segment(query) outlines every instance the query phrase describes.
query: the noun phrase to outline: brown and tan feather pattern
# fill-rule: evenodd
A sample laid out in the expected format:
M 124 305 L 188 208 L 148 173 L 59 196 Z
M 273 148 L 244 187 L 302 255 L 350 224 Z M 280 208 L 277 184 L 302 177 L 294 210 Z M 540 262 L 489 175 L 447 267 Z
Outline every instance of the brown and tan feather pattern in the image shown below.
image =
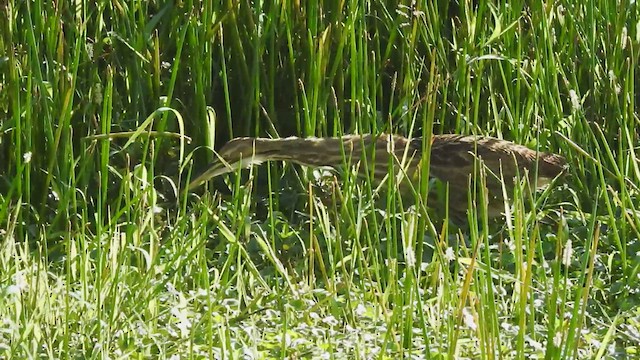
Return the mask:
M 396 175 L 402 167 L 409 179 L 415 179 L 414 175 L 422 159 L 422 138 L 408 139 L 402 136 L 382 134 L 378 136 L 368 135 L 347 135 L 342 137 L 312 138 L 301 138 L 293 137 L 278 139 L 254 138 L 237 138 L 230 141 L 218 152 L 218 159 L 211 164 L 207 170 L 191 182 L 188 189 L 193 189 L 213 177 L 270 160 L 289 161 L 307 166 L 328 166 L 336 168 L 357 164 L 365 158 L 368 166 L 358 166 L 359 173 L 363 174 L 373 166 L 375 181 L 382 181 L 389 173 L 389 164 L 393 162 Z M 517 174 L 524 175 L 526 169 L 532 182 L 542 187 L 565 170 L 566 162 L 563 157 L 550 153 L 538 152 L 511 142 L 490 137 L 447 134 L 449 135 L 433 135 L 432 140 L 429 172 L 431 176 L 449 184 L 451 194 L 450 205 L 454 211 L 462 211 L 467 209 L 467 190 L 469 186 L 469 177 L 475 173 L 477 159 L 481 159 L 488 170 L 487 183 L 490 199 L 490 216 L 500 216 L 505 203 L 502 198 L 502 184 L 496 176 L 502 174 L 508 191 L 513 188 L 513 179 Z M 533 179 L 537 167 L 538 178 Z
M 562 156 L 550 153 L 538 152 L 521 145 L 507 141 L 490 137 L 453 135 L 440 135 L 433 138 L 430 162 L 430 176 L 449 184 L 450 190 L 449 204 L 453 212 L 463 213 L 467 208 L 467 190 L 470 186 L 469 177 L 475 172 L 474 166 L 477 159 L 481 159 L 486 169 L 486 182 L 489 198 L 488 208 L 490 217 L 500 216 L 504 210 L 504 204 L 501 175 L 508 194 L 512 192 L 514 185 L 513 179 L 517 176 L 524 176 L 528 174 L 529 182 L 539 188 L 543 187 L 556 177 L 563 173 L 566 168 L 566 161 Z

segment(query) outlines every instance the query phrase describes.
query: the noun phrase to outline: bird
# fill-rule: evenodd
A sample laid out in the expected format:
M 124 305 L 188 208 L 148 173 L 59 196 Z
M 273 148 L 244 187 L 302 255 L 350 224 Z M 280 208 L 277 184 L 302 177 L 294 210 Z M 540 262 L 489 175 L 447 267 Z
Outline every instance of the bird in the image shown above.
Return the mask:
M 449 207 L 455 213 L 463 213 L 468 209 L 467 194 L 470 188 L 470 177 L 477 173 L 478 163 L 484 164 L 486 172 L 486 183 L 488 195 L 488 217 L 493 218 L 503 215 L 504 209 L 503 183 L 508 195 L 513 191 L 515 177 L 527 174 L 530 182 L 541 189 L 566 171 L 567 163 L 563 156 L 552 153 L 536 151 L 509 141 L 487 136 L 448 134 L 430 136 L 430 147 L 423 146 L 424 137 L 409 138 L 399 135 L 382 133 L 378 135 L 370 134 L 355 134 L 338 137 L 290 137 L 273 139 L 269 138 L 240 137 L 232 139 L 223 146 L 217 154 L 217 158 L 187 186 L 190 192 L 212 178 L 269 161 L 286 161 L 310 167 L 330 167 L 338 169 L 350 166 L 357 166 L 359 175 L 373 174 L 373 181 L 383 184 L 393 166 L 393 175 L 401 174 L 415 185 L 421 173 L 420 167 L 425 159 L 423 149 L 430 149 L 429 176 L 449 185 Z M 411 187 L 402 186 L 402 180 L 398 186 L 403 193 Z M 367 166 L 362 166 L 362 160 L 367 161 Z

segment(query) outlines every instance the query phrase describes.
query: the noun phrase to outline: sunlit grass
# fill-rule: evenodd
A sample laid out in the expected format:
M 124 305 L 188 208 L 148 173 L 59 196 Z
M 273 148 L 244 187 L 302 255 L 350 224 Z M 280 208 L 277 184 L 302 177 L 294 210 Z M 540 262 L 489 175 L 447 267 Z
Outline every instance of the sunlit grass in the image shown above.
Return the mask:
M 477 1 L 473 3 L 394 4 L 386 2 L 332 2 L 286 5 L 262 2 L 192 3 L 50 3 L 37 0 L 4 5 L 0 25 L 0 357 L 13 358 L 384 358 L 634 358 L 640 350 L 639 274 L 640 222 L 636 73 L 640 44 L 635 3 L 573 2 L 542 3 Z M 428 180 L 428 166 L 407 198 L 392 190 L 401 179 L 388 178 L 385 189 L 346 164 L 341 171 L 327 172 L 274 162 L 218 178 L 195 192 L 185 193 L 185 182 L 211 159 L 211 150 L 234 136 L 324 136 L 384 132 L 418 136 L 451 132 L 495 135 L 537 149 L 563 154 L 570 164 L 567 175 L 537 194 L 524 180 L 516 188 L 504 222 L 489 221 L 483 198 L 483 176 L 475 178 L 467 219 L 450 221 L 446 206 L 434 209 L 427 192 L 435 187 L 446 204 L 447 186 Z

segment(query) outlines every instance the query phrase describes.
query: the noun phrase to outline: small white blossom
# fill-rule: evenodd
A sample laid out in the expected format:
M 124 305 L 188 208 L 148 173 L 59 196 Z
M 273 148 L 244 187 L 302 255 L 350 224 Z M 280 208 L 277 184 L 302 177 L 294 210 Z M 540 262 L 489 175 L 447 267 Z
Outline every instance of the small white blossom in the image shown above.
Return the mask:
M 532 348 L 533 348 L 537 351 L 543 351 L 544 349 L 544 348 L 541 343 L 531 338 L 529 338 L 528 341 Z
M 572 104 L 573 110 L 577 111 L 581 109 L 581 105 L 580 100 L 575 90 L 571 89 L 569 92 L 570 99 Z
M 176 325 L 180 332 L 179 336 L 184 339 L 188 337 L 192 324 L 187 312 L 185 308 L 171 307 L 171 313 L 177 321 Z
M 445 260 L 446 260 L 449 262 L 453 261 L 455 259 L 455 255 L 453 250 L 452 247 L 448 247 L 445 251 L 444 256 Z
M 477 329 L 477 325 L 473 316 L 473 315 L 467 308 L 463 308 L 463 320 L 466 326 L 470 329 L 475 331 Z
M 559 348 L 562 344 L 562 333 L 557 331 L 553 339 L 553 345 L 557 348 Z
M 339 323 L 337 319 L 333 316 L 330 315 L 322 319 L 322 322 L 330 326 L 337 326 Z

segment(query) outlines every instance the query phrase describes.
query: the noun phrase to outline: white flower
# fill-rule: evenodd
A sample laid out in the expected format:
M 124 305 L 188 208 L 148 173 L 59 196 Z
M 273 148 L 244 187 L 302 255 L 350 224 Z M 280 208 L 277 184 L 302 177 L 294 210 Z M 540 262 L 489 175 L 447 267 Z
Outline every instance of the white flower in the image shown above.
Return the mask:
M 463 307 L 463 320 L 466 326 L 470 329 L 475 331 L 477 329 L 477 325 L 473 316 L 469 310 L 465 307 L 464 309 Z
M 448 247 L 445 251 L 444 258 L 449 262 L 453 261 L 455 259 L 455 255 L 453 250 L 452 247 Z
M 580 100 L 575 90 L 573 90 L 573 89 L 569 91 L 569 94 L 572 105 L 574 111 L 577 111 L 581 109 L 581 105 Z
M 553 339 L 553 345 L 557 348 L 559 348 L 562 344 L 562 333 L 557 331 Z

